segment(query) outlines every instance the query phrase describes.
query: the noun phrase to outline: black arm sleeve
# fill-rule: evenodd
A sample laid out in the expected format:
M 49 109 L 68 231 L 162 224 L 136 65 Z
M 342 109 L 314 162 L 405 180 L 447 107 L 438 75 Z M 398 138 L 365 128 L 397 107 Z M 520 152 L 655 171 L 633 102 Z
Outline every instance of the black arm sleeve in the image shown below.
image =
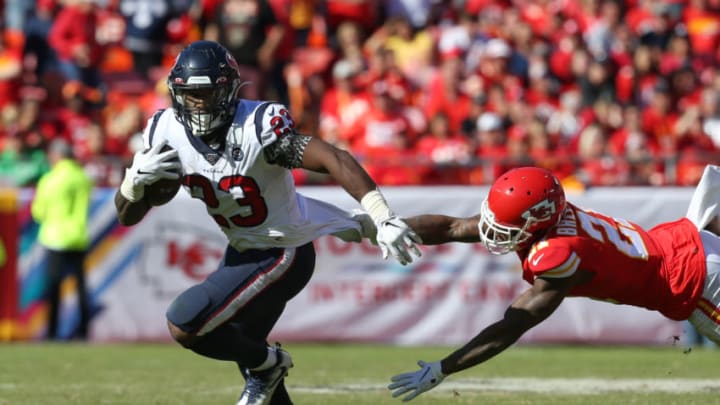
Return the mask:
M 273 143 L 265 147 L 264 151 L 266 159 L 269 163 L 278 165 L 289 169 L 293 169 L 302 167 L 303 157 L 305 148 L 313 137 L 294 133 L 283 136 Z

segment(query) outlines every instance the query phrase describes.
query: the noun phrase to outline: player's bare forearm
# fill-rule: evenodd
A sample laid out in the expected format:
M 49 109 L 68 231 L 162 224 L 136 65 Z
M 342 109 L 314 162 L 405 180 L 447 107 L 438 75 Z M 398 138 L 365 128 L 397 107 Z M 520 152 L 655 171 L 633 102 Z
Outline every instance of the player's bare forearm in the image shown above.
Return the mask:
M 125 226 L 130 226 L 136 224 L 142 220 L 151 207 L 144 199 L 141 199 L 137 202 L 132 202 L 128 200 L 117 190 L 114 200 L 117 212 L 118 219 L 121 224 Z
M 524 333 L 547 318 L 560 304 L 575 281 L 571 279 L 549 281 L 538 279 L 533 287 L 526 291 L 517 298 L 505 312 L 503 319 L 489 326 L 482 331 L 468 343 L 442 360 L 442 369 L 445 374 L 451 374 L 480 364 L 500 353 L 516 342 Z
M 365 194 L 377 187 L 376 184 L 364 169 L 350 153 L 335 147 L 318 138 L 314 138 L 308 143 L 303 156 L 303 168 L 314 171 L 328 174 L 353 197 L 359 202 Z
M 479 233 L 478 226 L 479 216 L 467 218 L 459 218 L 450 216 L 427 214 L 406 218 L 405 222 L 414 230 L 426 245 L 435 245 L 450 242 L 479 242 Z
M 517 341 L 524 331 L 519 325 L 515 325 L 506 318 L 501 320 L 487 327 L 475 337 L 459 349 L 452 353 L 441 361 L 443 374 L 449 375 L 482 363 L 500 353 Z M 507 311 L 512 312 L 511 307 Z

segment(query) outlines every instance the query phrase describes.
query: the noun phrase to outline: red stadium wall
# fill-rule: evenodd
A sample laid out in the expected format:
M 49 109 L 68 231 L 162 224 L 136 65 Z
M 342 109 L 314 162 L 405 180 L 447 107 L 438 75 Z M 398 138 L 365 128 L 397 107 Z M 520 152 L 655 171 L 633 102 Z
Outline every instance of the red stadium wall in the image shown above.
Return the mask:
M 4 264 L 0 265 L 0 341 L 12 340 L 15 335 L 15 324 L 17 312 L 18 295 L 17 274 L 17 267 L 18 237 L 19 233 L 17 214 L 17 196 L 15 190 L 5 189 L 0 189 L 0 234 L 0 241 L 3 245 L 6 259 Z

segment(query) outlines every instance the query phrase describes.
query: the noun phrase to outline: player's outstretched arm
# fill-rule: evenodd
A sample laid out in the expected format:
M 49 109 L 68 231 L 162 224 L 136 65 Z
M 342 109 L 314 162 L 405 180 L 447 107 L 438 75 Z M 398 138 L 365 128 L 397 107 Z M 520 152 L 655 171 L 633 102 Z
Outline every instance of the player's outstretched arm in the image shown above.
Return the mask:
M 417 244 L 423 242 L 408 225 L 390 209 L 384 197 L 371 177 L 353 156 L 346 151 L 339 149 L 317 137 L 313 137 L 305 148 L 302 162 L 303 168 L 319 172 L 327 173 L 354 198 L 358 201 L 373 220 L 377 229 L 377 235 L 376 240 L 382 251 L 385 259 L 390 255 L 404 265 L 413 261 L 412 254 L 420 258 L 421 254 Z
M 312 137 L 304 151 L 302 164 L 305 169 L 328 174 L 354 198 L 359 201 L 370 191 L 374 190 L 378 187 L 374 181 L 359 163 L 349 152 L 339 149 L 317 137 Z
M 408 401 L 440 384 L 446 376 L 482 363 L 503 351 L 517 341 L 525 332 L 545 319 L 558 307 L 571 288 L 580 280 L 583 275 L 579 272 L 572 276 L 564 279 L 537 279 L 532 287 L 519 296 L 507 309 L 503 319 L 487 327 L 465 345 L 440 361 L 430 363 L 418 362 L 421 368 L 413 372 L 400 374 L 392 377 L 391 384 L 387 386 L 392 392 L 393 397 L 404 396 L 402 401 Z
M 435 245 L 450 242 L 463 242 L 472 243 L 480 241 L 478 226 L 480 215 L 467 218 L 461 218 L 443 215 L 427 214 L 411 217 L 405 219 L 406 223 L 413 229 L 426 245 Z

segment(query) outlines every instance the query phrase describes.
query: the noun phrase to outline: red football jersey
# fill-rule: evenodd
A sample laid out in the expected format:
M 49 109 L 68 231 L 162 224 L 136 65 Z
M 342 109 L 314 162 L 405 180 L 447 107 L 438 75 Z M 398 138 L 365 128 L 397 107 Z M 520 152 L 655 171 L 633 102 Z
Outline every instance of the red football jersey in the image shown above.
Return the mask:
M 687 218 L 661 224 L 647 231 L 637 225 L 625 220 L 614 218 L 568 204 L 561 220 L 545 237 L 534 244 L 529 250 L 518 253 L 522 262 L 524 279 L 532 284 L 537 277 L 548 278 L 567 277 L 580 270 L 594 273 L 594 277 L 588 282 L 572 289 L 570 295 L 587 297 L 656 310 L 672 320 L 683 320 L 689 317 L 703 291 L 706 268 L 704 253 L 698 230 Z

